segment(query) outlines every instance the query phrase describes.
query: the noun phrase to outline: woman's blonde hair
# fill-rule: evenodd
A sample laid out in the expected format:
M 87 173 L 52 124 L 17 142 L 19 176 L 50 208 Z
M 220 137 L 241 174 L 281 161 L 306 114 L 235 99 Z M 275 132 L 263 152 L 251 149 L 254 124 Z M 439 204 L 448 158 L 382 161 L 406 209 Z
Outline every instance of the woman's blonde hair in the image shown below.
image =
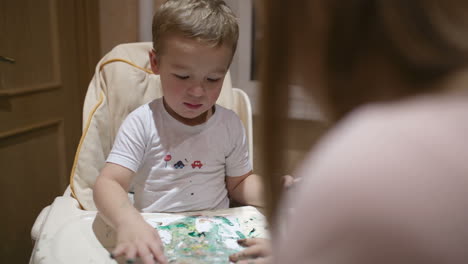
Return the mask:
M 283 174 L 284 152 L 281 148 L 286 137 L 284 126 L 281 122 L 287 118 L 288 92 L 292 69 L 296 71 L 293 75 L 304 79 L 304 86 L 325 108 L 331 120 L 337 121 L 358 106 L 371 102 L 393 100 L 413 95 L 438 91 L 443 88 L 437 84 L 466 67 L 468 63 L 468 2 L 455 0 L 299 0 L 286 2 L 281 0 L 264 0 L 259 7 L 263 29 L 261 61 L 262 113 L 262 125 L 264 132 L 262 137 L 264 173 L 269 217 L 273 216 L 282 188 L 278 176 Z
M 233 55 L 236 49 L 239 32 L 237 20 L 232 10 L 221 0 L 167 0 L 158 8 L 154 16 L 152 25 L 153 45 L 157 57 L 164 52 L 164 40 L 168 35 L 175 34 L 180 34 L 185 37 L 202 41 L 214 46 L 227 45 L 232 47 Z

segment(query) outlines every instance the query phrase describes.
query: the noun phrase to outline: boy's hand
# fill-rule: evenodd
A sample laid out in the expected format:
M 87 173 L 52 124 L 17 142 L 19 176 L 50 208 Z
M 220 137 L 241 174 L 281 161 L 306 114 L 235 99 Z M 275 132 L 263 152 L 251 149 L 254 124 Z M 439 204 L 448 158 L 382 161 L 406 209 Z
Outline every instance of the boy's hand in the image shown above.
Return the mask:
M 282 177 L 282 183 L 284 188 L 288 189 L 293 187 L 302 180 L 300 179 L 302 178 L 294 178 L 294 177 L 290 175 L 286 175 Z
M 230 261 L 239 264 L 265 264 L 272 263 L 272 256 L 270 240 L 262 238 L 249 238 L 238 240 L 238 242 L 241 246 L 248 247 L 240 252 L 231 255 L 229 258 Z
M 136 258 L 139 257 L 144 264 L 153 264 L 157 261 L 157 263 L 166 264 L 167 260 L 164 254 L 164 248 L 162 242 L 156 229 L 149 224 L 142 218 L 140 219 L 135 219 L 119 226 L 116 228 L 117 236 L 117 243 L 115 248 L 111 255 L 114 258 L 121 256 L 125 256 L 127 263 L 134 263 Z

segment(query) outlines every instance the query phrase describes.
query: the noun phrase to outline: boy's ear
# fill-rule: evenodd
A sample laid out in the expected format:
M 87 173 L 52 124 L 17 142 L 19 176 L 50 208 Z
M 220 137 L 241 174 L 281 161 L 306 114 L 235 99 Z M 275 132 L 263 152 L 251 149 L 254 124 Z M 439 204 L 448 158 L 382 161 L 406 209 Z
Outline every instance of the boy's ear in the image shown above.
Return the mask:
M 155 51 L 154 50 L 150 50 L 152 51 L 149 51 L 149 57 L 151 68 L 154 74 L 159 74 L 159 63 L 156 57 Z

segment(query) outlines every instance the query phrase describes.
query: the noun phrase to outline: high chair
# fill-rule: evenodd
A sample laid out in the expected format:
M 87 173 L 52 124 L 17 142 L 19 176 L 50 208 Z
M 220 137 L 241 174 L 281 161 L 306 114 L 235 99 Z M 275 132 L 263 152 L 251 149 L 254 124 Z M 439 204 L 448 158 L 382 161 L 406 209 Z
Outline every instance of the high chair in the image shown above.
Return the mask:
M 152 42 L 142 42 L 118 45 L 101 59 L 96 68 L 95 74 L 88 88 L 83 109 L 83 132 L 76 154 L 70 177 L 70 184 L 62 197 L 57 197 L 53 203 L 42 210 L 35 222 L 31 232 L 32 238 L 35 243 L 30 262 L 34 264 L 47 263 L 115 263 L 109 256 L 109 251 L 115 243 L 115 236 L 112 229 L 96 218 L 96 208 L 93 200 L 92 187 L 112 147 L 113 142 L 120 125 L 126 116 L 140 105 L 147 103 L 156 98 L 162 96 L 159 77 L 151 72 L 148 53 L 152 48 Z M 248 141 L 251 163 L 253 158 L 252 115 L 250 102 L 246 93 L 239 89 L 232 87 L 229 72 L 225 78 L 220 96 L 217 103 L 237 113 L 244 125 Z M 247 206 L 212 212 L 196 212 L 208 215 L 234 215 L 240 218 L 259 219 L 258 223 L 252 223 L 259 231 L 263 223 L 263 217 L 256 208 Z M 173 217 L 166 214 L 143 214 L 147 221 L 164 217 Z

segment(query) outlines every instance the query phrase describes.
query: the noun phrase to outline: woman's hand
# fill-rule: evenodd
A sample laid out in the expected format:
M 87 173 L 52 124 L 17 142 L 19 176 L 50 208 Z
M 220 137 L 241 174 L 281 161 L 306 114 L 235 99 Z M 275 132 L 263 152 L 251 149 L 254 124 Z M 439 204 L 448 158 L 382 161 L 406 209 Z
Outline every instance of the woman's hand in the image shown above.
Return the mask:
M 128 263 L 134 263 L 136 258 L 139 257 L 144 264 L 153 264 L 157 261 L 162 264 L 166 264 L 167 260 L 164 254 L 164 248 L 162 242 L 156 229 L 154 228 L 142 218 L 140 219 L 135 219 L 122 224 L 116 228 L 117 236 L 117 243 L 115 248 L 111 255 L 112 258 L 116 258 L 120 256 L 124 256 Z
M 249 238 L 245 239 L 238 240 L 238 244 L 247 248 L 242 251 L 234 254 L 232 254 L 229 258 L 230 261 L 235 263 L 242 264 L 263 264 L 272 263 L 271 248 L 270 240 L 262 238 Z

